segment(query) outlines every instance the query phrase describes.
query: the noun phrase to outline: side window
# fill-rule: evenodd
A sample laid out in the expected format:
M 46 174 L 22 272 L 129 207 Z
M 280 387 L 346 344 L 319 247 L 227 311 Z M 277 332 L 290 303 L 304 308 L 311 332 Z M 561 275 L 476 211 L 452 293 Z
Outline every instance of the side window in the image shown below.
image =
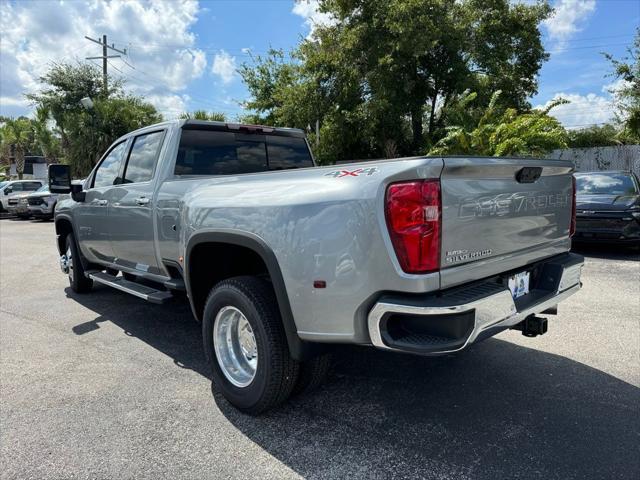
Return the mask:
M 26 187 L 25 190 L 32 191 L 38 190 L 42 185 L 41 183 L 37 182 L 29 182 L 24 186 Z
M 164 135 L 164 131 L 160 131 L 138 136 L 134 140 L 126 167 L 123 183 L 132 183 L 145 182 L 151 180 Z
M 12 192 L 24 191 L 22 182 L 16 182 L 18 183 L 14 183 L 11 187 L 12 187 Z
M 119 175 L 123 160 L 123 156 L 126 144 L 125 140 L 113 148 L 107 156 L 102 161 L 96 172 L 93 184 L 94 188 L 104 187 L 114 185 Z

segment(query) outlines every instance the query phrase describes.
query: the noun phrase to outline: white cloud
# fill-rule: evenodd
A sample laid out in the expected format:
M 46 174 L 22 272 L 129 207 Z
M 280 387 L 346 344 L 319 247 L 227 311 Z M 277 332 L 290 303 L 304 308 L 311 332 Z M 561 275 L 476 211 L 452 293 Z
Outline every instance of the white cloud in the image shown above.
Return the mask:
M 596 3 L 595 0 L 558 0 L 554 5 L 555 10 L 553 16 L 543 22 L 549 35 L 550 39 L 556 42 L 555 50 L 564 48 L 568 40 L 576 33 L 582 29 L 584 21 L 588 19 L 595 10 Z
M 235 58 L 222 49 L 220 52 L 215 54 L 212 66 L 212 73 L 220 77 L 223 83 L 227 84 L 233 81 L 235 76 L 237 67 Z
M 594 93 L 590 93 L 583 95 L 572 93 L 557 93 L 551 100 L 542 105 L 535 106 L 541 109 L 546 107 L 553 101 L 559 98 L 567 99 L 570 103 L 557 106 L 550 111 L 550 115 L 555 117 L 567 128 L 580 128 L 595 124 L 601 124 L 607 122 L 611 122 L 614 118 L 614 105 L 610 95 L 603 96 Z
M 149 95 L 144 98 L 148 101 L 155 105 L 159 112 L 162 113 L 165 118 L 169 120 L 177 118 L 183 113 L 187 111 L 187 105 L 191 97 L 185 94 L 181 95 L 174 94 L 172 95 Z
M 124 58 L 129 65 L 118 59 L 110 59 L 109 73 L 126 79 L 126 89 L 147 97 L 161 110 L 169 105 L 184 107 L 175 100 L 183 98 L 180 94 L 194 78 L 200 77 L 206 69 L 206 57 L 203 51 L 195 48 L 196 37 L 191 30 L 200 12 L 197 0 L 176 0 L 169 2 L 149 2 L 142 0 L 115 0 L 108 2 L 103 1 L 85 2 L 53 1 L 43 2 L 1 2 L 0 7 L 0 29 L 2 33 L 0 57 L 1 112 L 12 114 L 26 113 L 23 93 L 36 91 L 40 88 L 38 77 L 45 73 L 52 62 L 83 60 L 87 56 L 100 56 L 101 47 L 85 39 L 85 34 L 96 39 L 107 33 L 109 44 L 115 43 L 116 48 L 129 50 L 129 56 Z
M 608 93 L 615 97 L 624 89 L 627 89 L 632 86 L 632 83 L 621 78 L 620 78 L 612 82 L 603 86 L 601 90 L 605 93 Z
M 296 0 L 292 10 L 292 13 L 301 17 L 304 18 L 304 22 L 309 28 L 309 37 L 312 37 L 314 31 L 317 26 L 328 25 L 332 24 L 334 21 L 333 17 L 329 14 L 325 13 L 319 11 L 319 0 Z

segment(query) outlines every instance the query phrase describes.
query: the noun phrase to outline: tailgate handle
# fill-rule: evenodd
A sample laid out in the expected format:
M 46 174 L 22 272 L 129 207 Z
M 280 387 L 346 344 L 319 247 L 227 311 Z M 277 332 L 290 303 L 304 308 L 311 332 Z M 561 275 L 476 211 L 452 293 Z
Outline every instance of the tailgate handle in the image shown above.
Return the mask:
M 517 171 L 515 177 L 518 183 L 533 183 L 539 179 L 542 173 L 542 167 L 524 167 Z

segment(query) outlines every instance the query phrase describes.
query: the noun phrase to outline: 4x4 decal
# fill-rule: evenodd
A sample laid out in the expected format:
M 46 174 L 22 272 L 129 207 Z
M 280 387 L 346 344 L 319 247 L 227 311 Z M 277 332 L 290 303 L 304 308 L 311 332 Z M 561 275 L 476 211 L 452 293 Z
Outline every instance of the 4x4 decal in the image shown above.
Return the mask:
M 324 176 L 329 176 L 334 178 L 338 178 L 350 176 L 355 177 L 362 175 L 370 176 L 374 174 L 379 172 L 378 167 L 371 167 L 367 168 L 361 168 L 354 170 L 336 170 L 325 174 Z

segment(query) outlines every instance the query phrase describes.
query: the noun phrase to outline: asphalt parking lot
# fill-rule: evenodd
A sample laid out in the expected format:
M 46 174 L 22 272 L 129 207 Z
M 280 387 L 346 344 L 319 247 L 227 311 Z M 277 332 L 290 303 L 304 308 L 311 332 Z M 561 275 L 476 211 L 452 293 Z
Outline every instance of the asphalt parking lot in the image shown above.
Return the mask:
M 199 328 L 185 303 L 156 306 L 103 286 L 86 295 L 74 295 L 58 268 L 53 223 L 0 219 L 0 475 L 2 479 L 135 478 L 487 478 L 561 479 L 608 478 L 640 479 L 640 256 L 615 250 L 585 250 L 584 290 L 560 306 L 560 316 L 550 317 L 549 334 L 530 340 L 511 330 L 455 356 L 427 358 L 385 353 L 365 348 L 345 348 L 337 351 L 334 371 L 325 386 L 317 392 L 298 397 L 285 406 L 258 419 L 240 414 L 213 392 L 202 352 Z

